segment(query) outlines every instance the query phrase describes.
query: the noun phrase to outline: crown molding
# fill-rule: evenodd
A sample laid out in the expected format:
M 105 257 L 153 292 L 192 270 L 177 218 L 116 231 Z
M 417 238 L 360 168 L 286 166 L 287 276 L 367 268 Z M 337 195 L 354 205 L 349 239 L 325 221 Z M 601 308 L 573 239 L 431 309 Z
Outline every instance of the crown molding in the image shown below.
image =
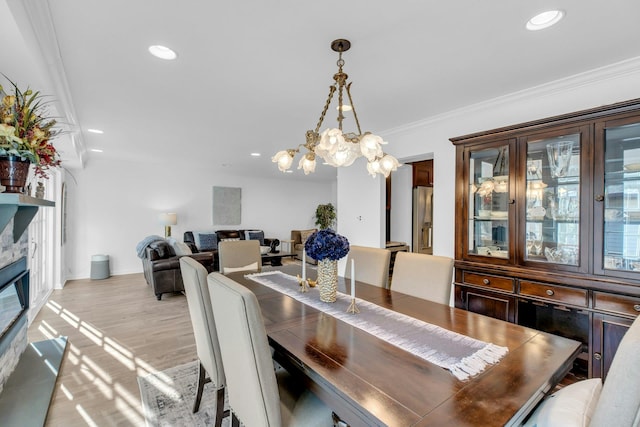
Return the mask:
M 27 45 L 35 53 L 34 58 L 39 64 L 44 79 L 49 80 L 54 96 L 51 102 L 63 117 L 57 122 L 63 128 L 63 133 L 55 139 L 74 152 L 69 154 L 68 149 L 64 149 L 65 163 L 72 162 L 71 167 L 83 167 L 86 150 L 67 79 L 48 0 L 7 0 L 8 5 L 19 27 Z
M 426 127 L 450 119 L 475 113 L 479 111 L 497 108 L 523 100 L 548 96 L 562 92 L 575 90 L 595 84 L 617 79 L 627 76 L 636 74 L 640 75 L 640 56 L 639 56 L 563 78 L 502 96 L 494 98 L 467 106 L 396 127 L 379 133 L 386 136 L 402 133 L 418 128 Z

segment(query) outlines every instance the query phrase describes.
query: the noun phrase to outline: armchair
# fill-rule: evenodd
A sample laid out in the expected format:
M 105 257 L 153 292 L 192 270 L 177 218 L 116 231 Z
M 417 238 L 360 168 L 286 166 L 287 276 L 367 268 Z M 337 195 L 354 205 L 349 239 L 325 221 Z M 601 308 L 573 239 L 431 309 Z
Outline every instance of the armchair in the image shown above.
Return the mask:
M 189 255 L 177 255 L 168 242 L 163 240 L 150 243 L 145 250 L 145 255 L 142 259 L 144 275 L 147 282 L 152 288 L 157 300 L 161 300 L 162 294 L 172 292 L 183 292 L 184 288 L 179 261 L 182 256 L 188 256 L 194 259 L 204 266 L 208 272 L 213 271 L 214 263 L 213 252 L 202 252 Z
M 304 241 L 314 232 L 318 229 L 309 229 L 307 230 L 292 230 L 291 232 L 292 248 L 292 252 L 296 253 L 296 258 L 301 261 L 303 257 L 304 245 Z M 317 260 L 314 259 L 306 255 L 306 261 L 310 264 L 317 265 Z

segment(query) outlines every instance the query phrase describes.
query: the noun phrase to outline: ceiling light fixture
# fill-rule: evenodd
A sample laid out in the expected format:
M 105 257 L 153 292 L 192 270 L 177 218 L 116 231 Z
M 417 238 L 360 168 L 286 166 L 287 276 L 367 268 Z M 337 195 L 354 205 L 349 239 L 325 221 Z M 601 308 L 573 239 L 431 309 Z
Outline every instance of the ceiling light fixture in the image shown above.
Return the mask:
M 98 134 L 102 134 L 105 133 L 101 130 L 97 129 L 88 129 L 86 130 L 90 133 Z
M 151 45 L 148 49 L 151 54 L 156 57 L 166 60 L 173 60 L 177 58 L 177 54 L 171 49 L 167 47 L 160 45 Z
M 550 10 L 536 15 L 527 22 L 526 27 L 528 30 L 533 31 L 540 30 L 551 26 L 559 22 L 565 15 L 564 11 L 560 10 Z
M 261 153 L 255 152 L 254 152 L 250 154 L 251 156 L 256 157 L 260 157 L 261 155 Z
M 320 156 L 328 164 L 335 167 L 348 167 L 360 156 L 364 156 L 368 159 L 367 168 L 368 172 L 374 177 L 379 173 L 386 177 L 399 166 L 397 159 L 389 154 L 384 153 L 381 146 L 386 143 L 381 137 L 368 132 L 362 133 L 350 91 L 351 83 L 347 83 L 348 75 L 343 72 L 344 61 L 341 54 L 350 49 L 350 41 L 343 39 L 337 39 L 332 42 L 331 49 L 339 53 L 338 66 L 338 71 L 332 78 L 336 81 L 330 88 L 329 94 L 315 129 L 306 131 L 306 144 L 300 144 L 298 148 L 279 151 L 272 158 L 272 162 L 277 163 L 279 170 L 285 172 L 291 167 L 295 154 L 299 152 L 301 146 L 308 150 L 299 161 L 298 169 L 303 169 L 305 175 L 315 171 L 316 161 L 316 156 Z M 338 128 L 329 128 L 320 133 L 319 131 L 333 97 L 336 92 L 338 93 Z M 346 92 L 358 133 L 343 133 L 343 121 L 345 117 L 343 112 L 348 110 L 343 102 L 344 91 Z

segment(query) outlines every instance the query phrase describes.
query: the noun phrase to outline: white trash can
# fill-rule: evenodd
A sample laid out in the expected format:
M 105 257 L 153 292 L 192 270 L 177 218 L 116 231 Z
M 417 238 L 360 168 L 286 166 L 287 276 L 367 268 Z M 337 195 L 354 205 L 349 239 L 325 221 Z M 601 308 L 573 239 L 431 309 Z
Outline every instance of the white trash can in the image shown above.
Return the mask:
M 93 255 L 91 258 L 91 268 L 90 279 L 105 279 L 110 277 L 109 256 L 107 255 Z

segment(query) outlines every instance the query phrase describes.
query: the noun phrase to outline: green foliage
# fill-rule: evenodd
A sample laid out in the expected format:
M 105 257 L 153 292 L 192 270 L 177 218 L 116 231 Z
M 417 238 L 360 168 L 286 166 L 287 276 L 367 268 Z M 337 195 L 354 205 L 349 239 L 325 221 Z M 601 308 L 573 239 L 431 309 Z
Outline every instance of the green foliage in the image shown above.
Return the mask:
M 315 224 L 321 229 L 326 229 L 331 228 L 334 224 L 337 217 L 335 207 L 330 203 L 326 204 L 320 204 L 317 208 L 315 214 L 316 220 Z

